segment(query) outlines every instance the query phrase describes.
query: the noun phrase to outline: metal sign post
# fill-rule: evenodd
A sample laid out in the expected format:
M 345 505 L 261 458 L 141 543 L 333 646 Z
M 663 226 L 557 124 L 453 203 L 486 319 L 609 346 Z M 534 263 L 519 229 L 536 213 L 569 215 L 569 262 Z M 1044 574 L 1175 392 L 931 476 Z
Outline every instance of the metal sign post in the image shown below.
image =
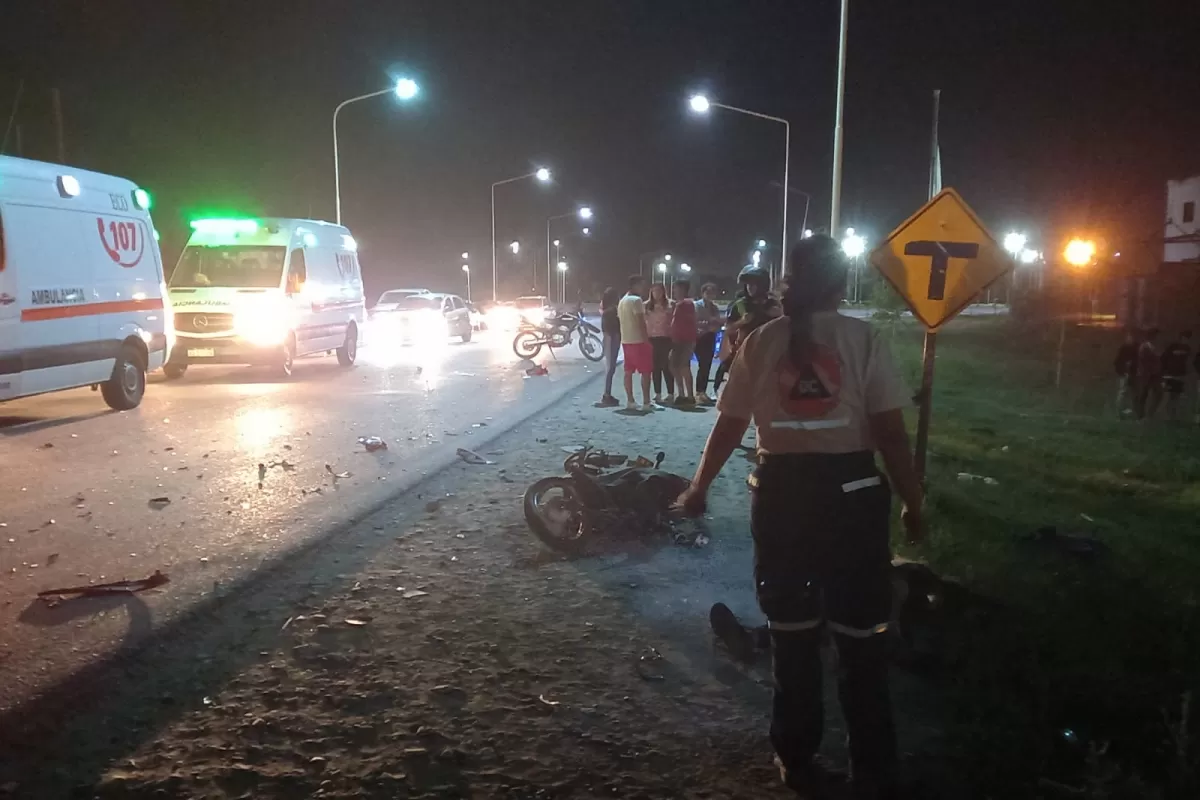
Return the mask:
M 923 481 L 925 477 L 937 336 L 939 329 L 1012 268 L 1012 259 L 995 240 L 954 189 L 947 188 L 938 194 L 894 231 L 870 256 L 871 263 L 905 301 L 916 318 L 926 326 L 915 460 L 915 467 Z

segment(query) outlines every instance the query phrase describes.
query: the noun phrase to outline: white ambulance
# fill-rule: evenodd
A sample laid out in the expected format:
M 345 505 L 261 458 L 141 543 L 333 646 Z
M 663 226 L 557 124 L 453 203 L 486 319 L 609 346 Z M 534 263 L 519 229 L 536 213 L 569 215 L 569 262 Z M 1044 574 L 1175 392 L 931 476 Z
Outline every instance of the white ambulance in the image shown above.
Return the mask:
M 164 304 L 165 291 L 160 253 L 149 211 L 150 195 L 128 180 L 60 165 L 0 156 L 0 401 L 88 385 L 99 388 L 107 404 L 117 410 L 132 409 L 140 404 L 146 385 L 146 372 L 161 367 L 169 350 L 171 325 Z
M 169 379 L 182 376 L 190 364 L 248 364 L 266 366 L 282 376 L 290 376 L 297 357 L 336 352 L 339 364 L 349 366 L 355 362 L 366 317 L 363 285 L 355 241 L 347 228 L 320 220 L 228 218 L 194 220 L 192 234 L 169 281 L 169 301 L 173 311 L 177 344 L 164 370 Z

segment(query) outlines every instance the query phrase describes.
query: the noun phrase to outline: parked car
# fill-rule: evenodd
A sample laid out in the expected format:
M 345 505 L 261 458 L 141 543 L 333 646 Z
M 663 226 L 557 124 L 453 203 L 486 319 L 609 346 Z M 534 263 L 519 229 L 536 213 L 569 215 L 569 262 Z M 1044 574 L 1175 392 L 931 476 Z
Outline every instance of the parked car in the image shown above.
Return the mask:
M 439 342 L 449 337 L 459 337 L 465 343 L 471 341 L 473 332 L 472 320 L 466 303 L 457 295 L 434 293 L 410 294 L 396 303 L 396 307 L 387 311 L 377 312 L 373 320 L 379 338 L 397 340 L 404 343 Z
M 525 296 L 516 298 L 514 305 L 522 321 L 535 325 L 543 324 L 548 319 L 556 315 L 555 309 L 546 296 Z
M 384 312 L 396 310 L 399 303 L 408 297 L 415 295 L 422 295 L 431 293 L 428 289 L 420 288 L 402 288 L 388 290 L 382 293 L 374 306 L 369 310 L 372 315 L 378 312 Z

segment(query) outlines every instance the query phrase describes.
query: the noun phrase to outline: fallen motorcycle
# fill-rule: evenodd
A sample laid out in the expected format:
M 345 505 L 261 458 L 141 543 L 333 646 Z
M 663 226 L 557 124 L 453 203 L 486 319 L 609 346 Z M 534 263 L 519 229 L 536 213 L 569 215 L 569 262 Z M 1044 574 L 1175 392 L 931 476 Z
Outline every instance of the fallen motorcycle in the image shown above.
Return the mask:
M 600 329 L 585 319 L 579 309 L 572 312 L 565 312 L 541 324 L 523 323 L 513 341 L 513 351 L 519 358 L 528 359 L 536 357 L 543 347 L 557 348 L 570 345 L 576 333 L 579 335 L 578 344 L 581 354 L 590 361 L 597 362 L 604 358 L 603 345 L 600 335 Z
M 675 533 L 674 527 L 683 519 L 674 508 L 675 501 L 691 483 L 685 478 L 659 469 L 666 455 L 660 452 L 652 465 L 642 458 L 633 465 L 605 473 L 605 467 L 625 461 L 623 457 L 610 455 L 584 447 L 566 458 L 564 465 L 567 477 L 545 477 L 528 487 L 523 496 L 523 513 L 533 533 L 551 549 L 571 555 L 581 555 L 597 539 L 603 537 L 643 538 L 658 533 Z M 699 543 L 698 537 L 689 537 L 687 544 Z

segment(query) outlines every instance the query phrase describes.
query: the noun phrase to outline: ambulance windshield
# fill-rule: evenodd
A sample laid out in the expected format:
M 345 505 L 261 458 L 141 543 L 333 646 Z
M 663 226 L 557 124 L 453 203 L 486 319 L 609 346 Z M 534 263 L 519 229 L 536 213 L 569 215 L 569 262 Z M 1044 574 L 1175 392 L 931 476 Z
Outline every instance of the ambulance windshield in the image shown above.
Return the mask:
M 213 247 L 190 246 L 185 249 L 169 281 L 170 288 L 197 288 L 218 287 L 241 288 L 280 288 L 282 281 L 285 248 L 281 246 L 237 245 Z

